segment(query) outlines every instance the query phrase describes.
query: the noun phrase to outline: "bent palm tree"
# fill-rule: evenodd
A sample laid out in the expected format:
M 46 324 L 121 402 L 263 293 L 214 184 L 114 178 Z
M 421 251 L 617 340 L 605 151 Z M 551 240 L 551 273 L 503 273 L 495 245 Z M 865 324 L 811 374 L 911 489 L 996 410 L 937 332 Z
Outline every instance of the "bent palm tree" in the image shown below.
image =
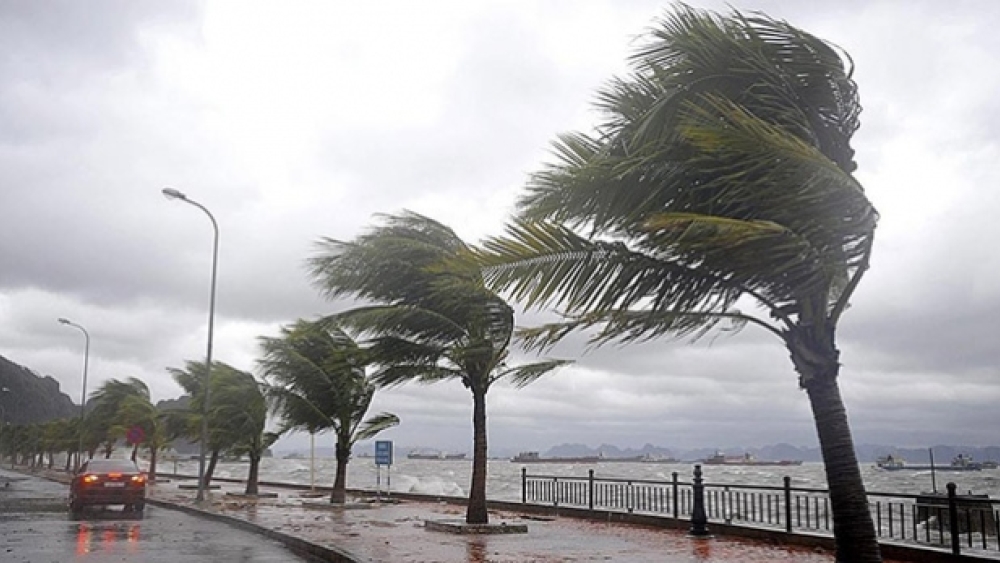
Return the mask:
M 324 238 L 318 254 L 311 261 L 314 281 L 330 297 L 349 296 L 375 303 L 333 316 L 339 322 L 369 337 L 371 358 L 381 366 L 375 377 L 379 385 L 392 386 L 411 381 L 426 383 L 458 378 L 473 395 L 473 467 L 466 523 L 487 524 L 486 487 L 487 438 L 486 419 L 486 394 L 493 383 L 505 377 L 519 387 L 525 385 L 566 362 L 553 360 L 511 367 L 506 364 L 514 328 L 514 312 L 504 300 L 484 287 L 481 273 L 475 264 L 461 259 L 469 250 L 452 230 L 431 219 L 409 212 L 385 218 L 385 224 L 349 243 Z
M 275 383 L 266 390 L 267 397 L 283 422 L 282 432 L 293 429 L 305 430 L 312 434 L 331 429 L 335 436 L 336 473 L 330 503 L 343 503 L 346 499 L 346 471 L 354 442 L 369 439 L 382 431 L 399 423 L 398 417 L 387 412 L 364 420 L 377 387 L 365 373 L 366 354 L 348 334 L 328 322 L 310 322 L 300 319 L 291 327 L 283 327 L 279 338 L 260 338 L 264 356 L 258 362 L 264 376 Z
M 206 449 L 210 454 L 204 477 L 206 487 L 210 485 L 216 467 L 221 454 L 236 446 L 244 437 L 243 419 L 231 417 L 232 409 L 225 406 L 239 400 L 225 395 L 224 391 L 232 387 L 234 380 L 244 380 L 253 376 L 248 373 L 241 371 L 223 362 L 213 361 L 211 377 L 211 398 L 207 415 L 208 430 Z M 176 431 L 177 426 L 186 426 L 186 438 L 196 443 L 201 440 L 201 425 L 207 369 L 204 362 L 187 360 L 183 369 L 169 367 L 166 369 L 191 398 L 187 412 L 172 411 L 168 416 L 172 419 L 166 424 Z M 179 422 L 179 417 L 187 420 Z
M 110 379 L 101 384 L 89 398 L 94 404 L 93 409 L 88 415 L 89 422 L 96 430 L 101 437 L 106 458 L 110 458 L 117 441 L 125 436 L 132 422 L 130 415 L 134 414 L 134 408 L 136 404 L 143 403 L 149 404 L 150 398 L 149 390 L 144 382 L 131 376 L 126 380 Z M 132 459 L 135 460 L 138 444 L 134 444 Z
M 213 380 L 211 412 L 210 416 L 214 419 L 224 420 L 226 432 L 232 436 L 234 443 L 229 449 L 229 454 L 236 456 L 247 455 L 250 461 L 244 494 L 255 495 L 259 493 L 258 482 L 260 461 L 266 449 L 276 441 L 278 435 L 265 431 L 267 408 L 263 387 L 250 373 L 237 370 L 232 370 L 222 377 Z
M 830 488 L 838 561 L 869 562 L 881 560 L 838 381 L 839 364 L 835 338 L 837 323 L 868 265 L 878 215 L 851 174 L 855 168 L 849 142 L 858 125 L 859 107 L 855 84 L 841 57 L 827 43 L 793 26 L 762 16 L 720 16 L 678 5 L 634 56 L 634 75 L 614 80 L 598 97 L 606 119 L 594 135 L 564 134 L 556 145 L 559 162 L 534 175 L 507 236 L 487 241 L 479 256 L 489 284 L 535 306 L 552 304 L 565 310 L 567 320 L 523 332 L 528 345 L 544 349 L 574 330 L 596 328 L 595 343 L 640 341 L 666 335 L 698 337 L 721 325 L 739 329 L 748 323 L 764 328 L 785 343 L 811 404 Z M 757 303 L 754 312 L 735 308 L 740 299 Z

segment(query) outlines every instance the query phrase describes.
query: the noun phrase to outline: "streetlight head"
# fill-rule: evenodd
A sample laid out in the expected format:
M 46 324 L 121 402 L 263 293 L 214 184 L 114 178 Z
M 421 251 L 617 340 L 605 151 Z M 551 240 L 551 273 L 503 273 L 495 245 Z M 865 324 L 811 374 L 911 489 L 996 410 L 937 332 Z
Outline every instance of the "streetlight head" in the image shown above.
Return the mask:
M 65 318 L 59 318 L 58 321 L 59 323 L 67 325 L 72 324 L 70 323 L 72 322 Z
M 185 200 L 187 199 L 186 195 L 182 192 L 173 188 L 167 188 L 162 189 L 162 193 L 166 198 L 171 199 L 178 199 Z

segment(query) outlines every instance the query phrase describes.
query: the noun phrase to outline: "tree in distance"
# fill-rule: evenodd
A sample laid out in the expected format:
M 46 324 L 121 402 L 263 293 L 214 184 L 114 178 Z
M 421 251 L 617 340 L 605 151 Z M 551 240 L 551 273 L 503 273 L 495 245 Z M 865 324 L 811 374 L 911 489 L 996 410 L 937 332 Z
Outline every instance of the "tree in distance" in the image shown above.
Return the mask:
M 532 306 L 557 306 L 566 319 L 520 333 L 529 347 L 545 350 L 573 331 L 590 330 L 593 344 L 637 342 L 664 336 L 698 338 L 715 329 L 737 330 L 749 324 L 762 328 L 785 344 L 812 408 L 830 490 L 838 561 L 873 562 L 882 560 L 838 383 L 840 363 L 835 336 L 837 324 L 869 264 L 878 214 L 852 173 L 856 167 L 849 141 L 859 125 L 860 105 L 849 62 L 833 46 L 802 30 L 762 14 L 723 16 L 678 4 L 652 29 L 632 58 L 633 73 L 611 81 L 599 94 L 597 105 L 605 117 L 594 134 L 566 133 L 554 145 L 558 160 L 532 176 L 507 235 L 487 240 L 478 254 L 488 285 Z
M 251 423 L 259 413 L 258 405 L 251 401 L 245 403 L 247 388 L 254 380 L 251 374 L 237 369 L 223 362 L 212 361 L 211 389 L 206 417 L 208 430 L 206 447 L 209 457 L 204 476 L 205 487 L 209 486 L 220 456 L 235 449 L 245 449 L 247 439 L 256 439 L 256 435 L 248 436 L 256 427 Z M 205 394 L 205 383 L 207 371 L 205 362 L 187 360 L 184 369 L 170 367 L 166 369 L 191 398 L 188 410 L 172 410 L 165 413 L 169 420 L 167 425 L 173 438 L 183 436 L 193 442 L 201 441 L 201 424 Z M 238 414 L 242 409 L 247 412 Z
M 329 502 L 343 504 L 346 499 L 346 475 L 352 449 L 356 441 L 370 439 L 382 431 L 399 423 L 398 417 L 390 413 L 383 413 L 364 420 L 377 387 L 365 371 L 369 363 L 368 354 L 347 333 L 329 321 L 306 321 L 300 319 L 290 327 L 282 327 L 280 338 L 262 337 L 260 341 L 264 355 L 258 362 L 261 372 L 270 383 L 266 392 L 272 411 L 278 414 L 282 424 L 279 434 L 289 430 L 305 430 L 311 434 L 331 430 L 335 437 L 336 474 Z

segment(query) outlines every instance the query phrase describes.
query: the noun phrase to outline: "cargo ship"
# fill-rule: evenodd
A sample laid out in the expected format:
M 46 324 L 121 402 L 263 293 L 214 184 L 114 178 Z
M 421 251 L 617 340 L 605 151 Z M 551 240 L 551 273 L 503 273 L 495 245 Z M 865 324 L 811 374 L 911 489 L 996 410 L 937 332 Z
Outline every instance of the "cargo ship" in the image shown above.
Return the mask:
M 953 459 L 950 465 L 933 465 L 933 457 L 931 457 L 932 463 L 929 465 L 908 464 L 902 457 L 890 455 L 884 457 L 878 458 L 875 465 L 883 470 L 894 471 L 908 470 L 915 471 L 924 471 L 928 470 L 935 471 L 979 471 L 984 469 L 984 464 L 972 460 L 971 456 L 967 456 L 960 454 Z
M 569 457 L 558 457 L 546 458 L 540 457 L 539 453 L 534 451 L 522 452 L 510 459 L 509 461 L 519 463 L 595 463 L 605 461 L 615 461 L 604 457 L 603 455 L 593 456 Z
M 751 453 L 746 453 L 741 456 L 727 456 L 720 452 L 716 452 L 715 454 L 701 461 L 705 465 L 749 466 L 797 466 L 802 464 L 802 460 L 782 460 L 776 461 L 758 460 Z
M 442 452 L 426 453 L 428 452 L 414 452 L 407 453 L 407 459 L 426 460 L 461 460 L 466 458 L 466 453 L 454 453 L 450 454 Z

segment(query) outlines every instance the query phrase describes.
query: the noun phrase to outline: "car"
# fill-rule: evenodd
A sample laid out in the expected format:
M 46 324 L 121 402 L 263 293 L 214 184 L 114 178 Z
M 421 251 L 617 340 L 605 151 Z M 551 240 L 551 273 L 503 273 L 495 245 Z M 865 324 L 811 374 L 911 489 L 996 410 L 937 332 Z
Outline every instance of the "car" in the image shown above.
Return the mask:
M 125 511 L 137 513 L 141 515 L 145 507 L 147 477 L 133 461 L 117 459 L 91 459 L 84 463 L 71 481 L 69 501 L 70 510 L 73 515 L 78 515 L 88 506 L 123 505 Z

